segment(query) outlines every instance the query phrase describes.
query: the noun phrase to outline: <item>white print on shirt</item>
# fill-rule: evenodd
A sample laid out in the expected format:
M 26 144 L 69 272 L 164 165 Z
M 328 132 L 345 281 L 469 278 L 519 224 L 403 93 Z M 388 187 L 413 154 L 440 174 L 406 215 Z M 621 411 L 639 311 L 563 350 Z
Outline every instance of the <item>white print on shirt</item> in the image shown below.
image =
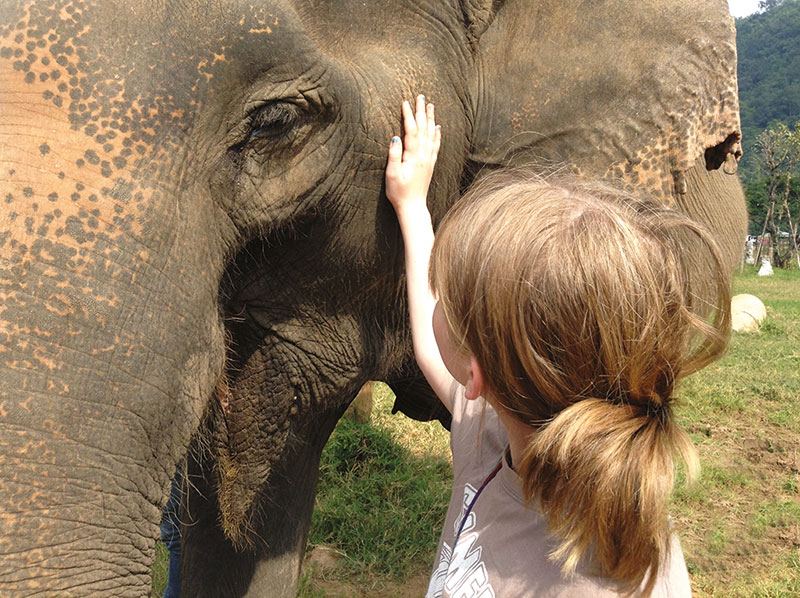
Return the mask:
M 443 542 L 438 565 L 432 574 L 428 589 L 426 594 L 426 598 L 441 598 L 443 594 L 445 580 L 452 555 L 452 550 L 447 542 Z
M 467 521 L 464 522 L 462 527 L 462 523 L 464 516 L 470 505 L 473 501 L 477 491 L 472 485 L 466 483 L 464 490 L 464 496 L 462 502 L 460 511 L 454 522 L 454 526 L 453 533 L 455 537 L 458 533 L 460 527 L 462 529 L 462 533 L 471 531 L 475 527 L 476 517 L 474 512 L 470 511 Z
M 477 517 L 473 509 L 464 523 L 462 531 L 454 550 L 443 541 L 439 563 L 431 578 L 426 598 L 442 598 L 445 590 L 451 598 L 495 598 L 495 592 L 489 583 L 485 564 L 481 561 L 482 548 L 476 545 L 478 533 L 469 533 L 476 527 Z M 462 520 L 477 491 L 473 486 L 466 484 L 460 513 L 454 524 L 454 535 L 457 535 Z

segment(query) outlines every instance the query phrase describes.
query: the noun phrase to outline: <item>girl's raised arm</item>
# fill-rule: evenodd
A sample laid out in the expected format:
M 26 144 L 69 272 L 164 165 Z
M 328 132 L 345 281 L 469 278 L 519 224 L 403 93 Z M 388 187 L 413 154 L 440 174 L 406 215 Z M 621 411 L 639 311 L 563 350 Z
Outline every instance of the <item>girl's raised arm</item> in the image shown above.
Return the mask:
M 405 258 L 410 316 L 414 353 L 418 364 L 428 382 L 444 405 L 450 410 L 450 394 L 453 378 L 444 365 L 434 335 L 432 321 L 436 300 L 429 286 L 428 279 L 429 261 L 434 238 L 431 218 L 426 201 L 428 189 L 439 149 L 441 136 L 440 128 L 435 124 L 433 104 L 426 104 L 424 96 L 420 95 L 416 100 L 415 111 L 407 101 L 403 103 L 404 142 L 398 137 L 392 138 L 386 172 L 386 193 L 397 214 L 405 246 Z

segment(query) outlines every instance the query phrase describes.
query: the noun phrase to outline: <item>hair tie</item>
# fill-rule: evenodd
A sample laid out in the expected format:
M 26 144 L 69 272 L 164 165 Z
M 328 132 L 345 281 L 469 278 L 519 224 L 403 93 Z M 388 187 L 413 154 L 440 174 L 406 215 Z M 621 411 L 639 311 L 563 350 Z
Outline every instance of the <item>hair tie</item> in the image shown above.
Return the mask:
M 657 420 L 662 424 L 667 424 L 671 417 L 671 407 L 662 400 L 657 401 L 649 400 L 643 405 L 636 405 L 634 411 L 637 417 L 644 417 L 650 420 Z

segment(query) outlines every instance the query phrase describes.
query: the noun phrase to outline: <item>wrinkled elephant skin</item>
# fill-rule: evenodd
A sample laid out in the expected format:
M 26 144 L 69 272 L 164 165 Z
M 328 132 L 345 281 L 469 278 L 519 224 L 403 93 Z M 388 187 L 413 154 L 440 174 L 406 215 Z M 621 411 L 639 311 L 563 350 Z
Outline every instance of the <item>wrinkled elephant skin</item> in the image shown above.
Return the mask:
M 184 596 L 292 596 L 308 531 L 320 452 L 338 418 L 366 379 L 385 379 L 397 390 L 399 408 L 418 419 L 441 416 L 412 361 L 406 318 L 400 232 L 382 189 L 388 139 L 400 131 L 399 102 L 423 91 L 434 103 L 445 134 L 429 200 L 436 221 L 482 167 L 526 163 L 615 178 L 644 187 L 713 227 L 732 264 L 737 262 L 745 225 L 744 200 L 735 176 L 739 129 L 734 31 L 725 1 L 670 0 L 567 3 L 554 0 L 277 0 L 239 1 L 0 0 L 0 556 L 0 596 L 147 596 L 159 516 L 177 463 L 187 464 L 190 482 L 184 512 Z

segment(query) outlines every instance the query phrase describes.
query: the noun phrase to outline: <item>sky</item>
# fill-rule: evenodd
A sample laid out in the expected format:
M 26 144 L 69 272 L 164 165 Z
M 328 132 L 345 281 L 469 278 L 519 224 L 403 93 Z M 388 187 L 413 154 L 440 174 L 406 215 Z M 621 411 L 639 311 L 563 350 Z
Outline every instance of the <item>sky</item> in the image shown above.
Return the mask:
M 759 0 L 728 0 L 728 3 L 731 14 L 735 17 L 742 17 L 747 16 L 757 11 Z

